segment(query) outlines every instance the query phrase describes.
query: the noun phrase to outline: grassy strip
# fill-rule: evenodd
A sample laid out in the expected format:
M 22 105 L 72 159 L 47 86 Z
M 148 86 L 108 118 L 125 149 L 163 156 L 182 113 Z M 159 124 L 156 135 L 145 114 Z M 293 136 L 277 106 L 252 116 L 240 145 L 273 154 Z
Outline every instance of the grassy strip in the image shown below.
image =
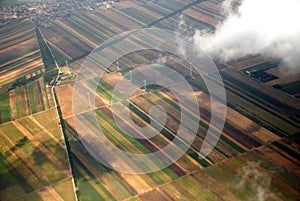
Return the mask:
M 17 118 L 20 118 L 24 116 L 26 114 L 23 114 L 23 106 L 22 93 L 20 89 L 22 88 L 18 87 L 15 90 L 16 101 L 17 113 Z
M 48 99 L 50 99 L 48 95 L 46 83 L 44 81 L 44 85 L 43 90 L 45 91 L 46 101 L 46 107 L 47 109 L 50 108 L 50 100 Z
M 104 89 L 99 85 L 98 85 L 96 89 L 96 90 L 100 95 L 104 97 L 108 100 L 111 100 L 111 95 L 112 97 L 111 91 L 109 94 L 108 90 Z M 92 87 L 95 86 L 95 83 L 93 79 L 88 79 L 90 80 L 86 80 L 86 83 L 90 86 Z
M 49 44 L 49 46 L 53 54 L 53 55 L 55 58 L 58 65 L 61 66 L 65 65 L 65 61 L 69 59 L 63 55 L 59 50 L 56 50 L 58 49 L 54 47 Z M 53 70 L 55 70 L 54 68 Z
M 43 97 L 42 90 L 40 84 L 40 83 L 38 80 L 36 83 L 38 90 L 38 94 L 35 95 L 39 96 L 39 98 L 41 101 L 42 106 L 42 110 L 45 110 L 45 105 Z
M 7 122 L 11 120 L 11 112 L 10 107 L 9 92 L 7 91 L 5 91 L 0 93 L 0 123 L 2 123 Z
M 28 104 L 28 108 L 30 108 L 31 114 L 33 114 L 37 112 L 37 104 L 35 99 L 36 99 L 34 92 L 34 87 L 32 82 L 30 82 L 30 83 L 26 85 L 27 97 L 28 99 L 29 97 Z
M 50 50 L 47 45 L 46 42 L 43 37 L 39 29 L 37 27 L 36 29 L 36 34 L 37 38 L 40 48 L 44 64 L 46 71 L 53 69 L 56 67 L 54 58 L 52 56 Z

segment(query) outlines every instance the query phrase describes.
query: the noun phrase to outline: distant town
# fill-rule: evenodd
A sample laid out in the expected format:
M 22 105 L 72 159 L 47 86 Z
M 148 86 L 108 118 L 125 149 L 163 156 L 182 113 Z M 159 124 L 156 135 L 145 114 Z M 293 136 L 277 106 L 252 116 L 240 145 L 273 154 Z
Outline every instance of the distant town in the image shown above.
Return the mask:
M 84 11 L 91 11 L 101 6 L 107 8 L 111 6 L 115 1 L 93 0 L 41 0 L 41 1 L 24 4 L 19 4 L 8 6 L 0 6 L 0 28 L 6 25 L 22 21 L 29 21 L 39 26 L 47 26 L 52 22 L 57 19 L 71 16 L 73 11 L 79 10 Z

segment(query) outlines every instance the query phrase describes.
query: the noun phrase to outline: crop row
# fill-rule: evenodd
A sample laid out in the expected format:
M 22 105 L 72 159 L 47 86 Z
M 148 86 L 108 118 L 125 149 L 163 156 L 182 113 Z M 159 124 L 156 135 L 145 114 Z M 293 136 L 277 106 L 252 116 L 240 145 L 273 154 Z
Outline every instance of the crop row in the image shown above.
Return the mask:
M 1 93 L 1 109 L 0 111 L 1 123 L 16 119 L 32 114 L 39 112 L 52 107 L 53 103 L 51 96 L 49 96 L 50 91 L 49 91 L 41 80 L 37 80 L 28 83 L 25 85 L 18 86 L 10 91 L 3 90 Z
M 18 120 L 0 125 L 0 133 L 1 137 L 0 144 L 0 156 L 1 166 L 0 170 L 1 180 L 0 190 L 1 198 L 9 198 L 13 200 L 20 199 L 26 199 L 37 200 L 44 199 L 45 194 L 52 196 L 55 198 L 62 198 L 67 200 L 74 199 L 71 180 L 67 179 L 70 175 L 66 158 L 66 153 L 61 138 L 61 134 L 55 116 L 55 110 L 52 109 L 46 112 L 45 114 L 41 113 Z M 71 190 L 71 194 L 62 192 L 62 188 Z M 15 189 L 14 194 L 9 194 L 8 188 Z M 40 187 L 44 189 L 44 194 L 39 191 Z M 51 185 L 52 190 L 46 186 Z M 59 133 L 53 133 L 54 130 Z M 51 124 L 49 127 L 49 121 Z

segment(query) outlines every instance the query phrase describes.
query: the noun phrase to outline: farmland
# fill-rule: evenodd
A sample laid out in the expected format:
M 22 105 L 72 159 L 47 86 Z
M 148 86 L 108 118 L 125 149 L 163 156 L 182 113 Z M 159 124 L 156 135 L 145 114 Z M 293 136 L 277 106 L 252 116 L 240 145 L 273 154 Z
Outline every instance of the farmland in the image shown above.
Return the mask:
M 77 12 L 70 18 L 56 21 L 52 26 L 41 29 L 42 32 L 49 44 L 57 54 L 55 56 L 62 59 L 74 61 L 85 56 L 93 49 L 99 45 L 100 43 L 113 36 L 123 32 L 148 26 L 150 24 L 156 25 L 156 21 L 163 18 L 168 15 L 172 14 L 173 11 L 175 15 L 177 9 L 187 6 L 190 3 L 194 3 L 191 1 L 172 1 L 171 5 L 168 1 L 160 1 L 156 4 L 151 4 L 144 1 L 132 3 L 131 7 L 124 1 L 110 9 L 99 9 L 89 13 Z M 208 23 L 202 22 L 198 19 L 194 19 L 195 23 L 197 22 L 206 24 Z M 59 63 L 63 63 L 60 60 L 59 58 Z M 210 27 L 214 25 L 206 25 Z M 160 27 L 159 23 L 157 26 Z
M 1 114 L 0 112 L 1 119 L 1 123 L 21 118 L 34 113 L 40 112 L 53 107 L 54 105 L 53 100 L 51 96 L 50 88 L 46 87 L 43 81 L 41 79 L 34 81 L 30 82 L 25 85 L 22 85 L 8 91 L 6 90 L 2 90 L 1 99 L 2 102 L 1 107 Z
M 95 123 L 99 124 L 105 135 L 116 147 L 130 153 L 148 153 L 160 150 L 171 142 L 176 136 L 180 121 L 180 112 L 184 113 L 188 119 L 188 123 L 182 125 L 184 132 L 190 133 L 189 127 L 199 120 L 199 128 L 196 138 L 186 153 L 176 163 L 158 172 L 139 175 L 124 174 L 108 168 L 97 162 L 85 149 L 78 136 L 70 109 L 65 108 L 70 104 L 64 104 L 71 101 L 71 92 L 66 98 L 66 91 L 74 86 L 66 85 L 57 88 L 58 99 L 62 108 L 66 131 L 73 163 L 74 175 L 79 200 L 91 199 L 134 200 L 151 200 L 155 199 L 176 200 L 189 200 L 193 198 L 200 200 L 245 200 L 249 195 L 253 197 L 260 196 L 257 189 L 263 189 L 263 196 L 277 200 L 291 199 L 299 194 L 297 187 L 298 183 L 288 183 L 284 175 L 297 176 L 298 174 L 292 167 L 287 170 L 281 171 L 284 166 L 279 161 L 283 160 L 290 164 L 298 164 L 297 151 L 298 144 L 293 142 L 290 138 L 298 139 L 299 124 L 297 123 L 299 102 L 292 98 L 284 95 L 276 96 L 275 93 L 282 93 L 271 87 L 260 87 L 258 82 L 235 70 L 231 67 L 226 67 L 221 70 L 227 94 L 227 111 L 226 122 L 220 139 L 215 147 L 205 159 L 198 159 L 199 149 L 202 144 L 209 125 L 211 108 L 210 98 L 205 85 L 200 77 L 192 79 L 188 76 L 186 77 L 192 85 L 199 104 L 201 116 L 196 116 L 194 112 L 182 107 L 172 93 L 162 88 L 151 88 L 146 91 L 139 89 L 135 92 L 133 97 L 128 100 L 131 117 L 136 124 L 142 127 L 149 124 L 149 110 L 155 105 L 159 105 L 167 111 L 167 120 L 164 128 L 155 137 L 144 140 L 132 138 L 117 126 L 112 115 L 111 102 L 113 90 L 125 73 L 141 64 L 158 61 L 161 55 L 157 52 L 144 51 L 130 54 L 119 59 L 119 73 L 113 71 L 117 70 L 115 63 L 109 68 L 109 72 L 103 75 L 100 81 L 90 73 L 83 82 L 87 90 L 80 92 L 82 99 L 87 99 L 86 92 L 93 87 L 97 88 L 95 95 L 97 105 L 91 105 L 95 109 L 97 122 L 91 120 L 93 116 L 88 106 L 81 108 L 80 114 L 76 114 L 90 130 L 96 129 Z M 170 55 L 165 57 L 166 64 L 184 75 L 188 75 L 188 65 L 183 61 Z M 135 79 L 145 80 L 142 74 L 136 75 L 132 73 L 133 78 L 132 83 L 136 83 Z M 114 99 L 113 104 L 118 104 L 121 109 L 125 111 L 128 109 L 123 102 L 116 102 Z M 134 128 L 129 125 L 127 121 L 122 121 L 120 126 L 128 126 L 134 133 Z M 119 159 L 119 164 L 126 164 L 128 159 Z M 223 175 L 229 175 L 230 179 L 223 181 Z M 213 81 L 216 75 L 212 74 L 208 77 Z M 276 168 L 274 172 L 270 172 L 270 168 Z M 121 193 L 114 192 L 117 187 Z M 219 105 L 225 104 L 220 102 L 213 103 Z M 121 99 L 121 93 L 115 92 Z M 241 186 L 238 191 L 235 186 Z M 126 84 L 125 89 L 131 86 Z M 284 131 L 279 125 L 284 126 Z
M 0 152 L 1 156 L 1 186 L 0 193 L 1 199 L 7 200 L 28 199 L 28 200 L 55 199 L 74 200 L 74 197 L 71 176 L 68 166 L 64 144 L 61 138 L 62 134 L 58 126 L 55 114 L 55 110 L 53 109 L 47 111 L 11 122 L 0 125 L 1 144 L 1 148 Z M 50 124 L 44 122 L 45 119 L 49 120 Z M 66 188 L 69 192 L 65 193 Z
M 1 39 L 0 47 L 1 51 L 0 52 L 0 85 L 6 84 L 16 79 L 16 78 L 28 75 L 30 76 L 35 73 L 44 69 L 41 54 L 39 49 L 39 45 L 35 36 L 34 26 L 30 24 L 26 23 L 24 24 L 17 24 L 1 29 L 0 34 L 0 41 Z
M 194 142 L 186 154 L 170 167 L 157 172 L 140 175 L 132 175 L 117 172 L 99 164 L 85 149 L 78 138 L 72 117 L 68 116 L 65 120 L 67 134 L 70 145 L 71 159 L 73 163 L 75 182 L 78 188 L 77 194 L 80 200 L 101 198 L 105 200 L 136 200 L 152 200 L 156 198 L 175 199 L 179 200 L 194 197 L 200 200 L 216 200 L 220 199 L 241 200 L 250 195 L 257 196 L 256 182 L 260 182 L 258 186 L 266 191 L 265 196 L 280 200 L 291 199 L 299 194 L 297 187 L 298 183 L 287 183 L 287 178 L 283 175 L 298 176 L 292 167 L 282 172 L 283 164 L 279 162 L 283 160 L 290 164 L 300 162 L 296 158 L 298 145 L 292 142 L 289 138 L 283 139 L 276 134 L 265 128 L 255 121 L 229 107 L 225 127 L 218 143 L 209 156 L 202 160 L 198 160 L 198 149 L 202 144 L 209 122 L 209 115 L 210 107 L 208 95 L 200 91 L 196 95 L 201 106 L 200 129 Z M 147 125 L 150 118 L 148 112 L 151 107 L 158 104 L 168 111 L 168 119 L 165 127 L 156 137 L 145 140 L 132 139 L 115 125 L 110 107 L 101 105 L 96 111 L 98 122 L 107 137 L 115 146 L 128 152 L 139 153 L 147 153 L 159 150 L 167 145 L 176 135 L 179 119 L 178 103 L 169 92 L 162 90 L 152 90 L 148 92 L 137 92 L 138 95 L 130 100 L 132 120 L 140 126 Z M 94 125 L 90 120 L 92 116 L 90 112 L 79 114 L 87 126 L 92 129 Z M 109 75 L 115 77 L 110 80 L 108 75 L 99 85 L 100 88 L 115 83 L 118 76 Z M 186 108 L 182 108 L 190 118 L 189 123 L 193 123 L 196 117 Z M 109 100 L 110 95 L 106 96 L 100 89 L 98 95 Z M 223 181 L 221 175 L 229 175 L 230 179 Z M 185 132 L 189 132 L 189 125 L 184 125 Z M 236 188 L 240 183 L 242 187 L 237 192 Z M 269 168 L 277 169 L 271 173 Z M 222 188 L 226 186 L 226 194 Z M 239 124 L 237 119 L 243 119 Z M 126 125 L 125 120 L 122 125 Z
M 235 59 L 224 64 L 216 62 L 224 83 L 227 101 L 220 101 L 214 94 L 210 94 L 202 77 L 194 70 L 190 73 L 190 65 L 183 59 L 169 53 L 152 50 L 145 50 L 131 53 L 120 58 L 107 68 L 100 80 L 92 71 L 85 72 L 81 80 L 82 88 L 77 92 L 77 96 L 73 97 L 76 84 L 72 80 L 52 86 L 56 99 L 52 99 L 51 86 L 46 86 L 44 78 L 46 70 L 52 72 L 56 77 L 55 61 L 61 68 L 68 60 L 71 72 L 79 72 L 81 65 L 89 53 L 100 44 L 110 38 L 124 32 L 145 27 L 163 28 L 178 31 L 184 34 L 192 35 L 195 29 L 214 31 L 216 26 L 225 19 L 219 0 L 196 1 L 190 0 L 174 0 L 140 1 L 122 0 L 107 8 L 101 7 L 85 12 L 75 11 L 72 16 L 54 21 L 50 26 L 37 28 L 29 23 L 11 25 L 0 30 L 0 86 L 0 178 L 0 200 L 172 200 L 296 200 L 300 195 L 299 169 L 300 163 L 300 104 L 299 79 L 298 75 L 291 76 L 290 80 L 280 73 L 283 66 L 278 59 L 259 55 L 253 55 Z M 80 120 L 87 130 L 91 132 L 101 128 L 106 139 L 117 149 L 136 154 L 148 154 L 164 149 L 175 139 L 186 145 L 189 139 L 178 135 L 179 129 L 188 137 L 195 135 L 195 139 L 179 159 L 169 166 L 154 172 L 139 174 L 122 173 L 107 167 L 97 161 L 87 150 L 80 138 L 80 130 L 75 123 L 75 118 Z M 183 76 L 193 89 L 200 115 L 189 107 L 189 103 L 183 107 L 176 95 L 162 86 L 147 85 L 147 90 L 137 84 L 147 79 L 147 75 L 133 71 L 145 64 L 159 64 L 163 67 L 169 67 Z M 150 164 L 156 167 L 162 163 L 161 159 L 153 159 L 147 164 L 124 155 L 124 157 L 111 156 L 119 166 L 130 169 L 149 170 Z M 208 156 L 201 158 L 200 148 L 204 143 L 208 130 L 213 136 L 220 130 L 221 137 Z M 226 121 L 222 130 L 211 124 L 212 108 L 226 108 Z M 161 36 L 140 35 L 127 42 L 136 47 L 141 47 L 157 40 Z M 158 105 L 166 111 L 166 121 L 164 125 L 150 115 L 152 108 Z M 250 76 L 249 73 L 261 72 L 275 76 L 278 79 L 263 81 L 254 76 Z M 122 112 L 128 112 L 133 123 L 112 112 L 115 105 Z M 146 134 L 140 131 L 137 127 L 148 127 L 158 135 L 145 139 Z M 216 73 L 209 73 L 205 77 L 216 85 L 220 84 Z M 125 98 L 123 91 L 135 91 L 130 98 Z M 115 89 L 120 80 L 124 81 L 119 92 Z M 168 159 L 172 158 L 169 152 L 161 152 Z M 155 76 L 160 73 L 154 67 L 151 72 Z M 108 54 L 116 55 L 118 50 L 112 49 Z M 199 128 L 195 134 L 192 129 L 196 124 Z M 160 46 L 170 45 L 166 39 Z M 115 121 L 114 114 L 120 118 L 119 123 Z M 140 138 L 134 138 L 131 133 L 137 134 Z M 79 108 L 74 114 L 73 107 Z M 173 75 L 167 75 L 166 79 L 170 79 Z M 174 83 L 174 88 L 182 83 Z M 179 145 L 175 150 L 182 151 Z M 90 102 L 90 96 L 96 98 Z M 280 84 L 280 89 L 273 87 Z M 57 100 L 58 108 L 54 107 Z
M 98 163 L 85 149 L 76 132 L 70 106 L 73 84 L 57 87 L 57 93 L 63 116 L 73 164 L 75 182 L 78 189 L 77 194 L 79 200 L 91 199 L 112 200 L 153 200 L 158 199 L 173 200 L 244 200 L 250 196 L 255 197 L 259 196 L 258 189 L 264 189 L 263 197 L 279 200 L 291 199 L 299 195 L 297 188 L 298 183 L 288 183 L 284 175 L 295 176 L 299 174 L 292 169 L 281 171 L 284 165 L 277 162 L 284 159 L 288 163 L 299 164 L 296 151 L 299 145 L 291 142 L 290 138 L 298 139 L 299 121 L 299 102 L 275 89 L 261 84 L 257 80 L 250 78 L 244 73 L 245 69 L 268 71 L 278 67 L 268 65 L 273 59 L 256 56 L 230 63 L 231 67 L 222 67 L 221 74 L 224 79 L 228 102 L 226 122 L 219 141 L 211 153 L 204 159 L 198 159 L 199 149 L 202 144 L 209 125 L 211 108 L 209 96 L 205 85 L 200 77 L 192 79 L 186 77 L 192 85 L 200 107 L 201 116 L 197 117 L 194 113 L 186 108 L 181 108 L 172 94 L 162 88 L 155 88 L 145 92 L 139 89 L 129 101 L 131 117 L 136 124 L 143 127 L 149 123 L 150 117 L 148 113 L 151 107 L 155 105 L 160 105 L 167 111 L 168 117 L 164 129 L 153 138 L 145 140 L 134 139 L 118 128 L 113 119 L 110 103 L 114 87 L 123 78 L 124 74 L 142 64 L 147 64 L 160 59 L 161 53 L 146 51 L 131 54 L 119 59 L 119 67 L 114 64 L 108 69 L 109 73 L 104 74 L 98 83 L 91 72 L 83 82 L 86 89 L 81 92 L 80 99 L 87 100 L 87 92 L 95 94 L 96 100 L 92 107 L 96 111 L 97 122 L 91 122 L 92 116 L 89 106 L 81 107 L 80 118 L 89 129 L 96 129 L 94 124 L 99 123 L 106 137 L 118 148 L 131 153 L 147 153 L 162 149 L 175 138 L 180 120 L 180 111 L 184 111 L 189 117 L 189 124 L 183 126 L 186 133 L 190 132 L 189 125 L 199 121 L 199 129 L 195 140 L 183 157 L 171 166 L 158 172 L 139 175 L 132 175 L 117 172 Z M 139 3 L 121 4 L 103 14 L 96 11 L 83 17 L 87 20 L 96 19 L 102 22 L 102 28 L 96 22 L 92 23 L 111 37 L 121 31 L 151 23 L 158 19 L 171 13 L 176 9 L 177 4 L 159 7 L 155 4 Z M 224 19 L 216 1 L 209 1 L 192 7 L 183 12 L 157 22 L 154 26 L 174 30 L 178 29 L 178 23 L 184 20 L 188 29 L 196 28 L 213 30 L 217 23 Z M 166 60 L 168 65 L 184 75 L 188 75 L 188 67 L 186 63 L 170 56 Z M 86 33 L 70 30 L 71 35 L 75 35 L 92 48 L 92 43 L 83 38 L 93 32 Z M 116 14 L 126 16 L 128 27 L 124 27 L 125 22 L 121 25 L 108 16 Z M 78 21 L 83 15 L 76 14 L 73 19 L 63 23 L 72 24 L 74 29 L 85 20 Z M 155 38 L 145 38 L 136 38 L 132 43 L 136 45 L 146 44 Z M 123 103 L 113 103 L 119 105 L 124 110 L 128 110 Z M 223 175 L 230 175 L 230 179 L 223 181 Z M 126 165 L 126 158 L 118 162 Z M 95 43 L 98 38 L 88 37 Z M 216 75 L 212 74 L 209 79 L 214 80 Z M 142 80 L 142 75 L 132 75 Z M 103 25 L 114 28 L 109 31 Z M 90 91 L 93 87 L 97 88 L 96 92 Z M 122 126 L 129 125 L 124 120 Z M 141 17 L 141 10 L 146 14 Z M 270 168 L 277 170 L 270 173 Z M 144 10 L 149 8 L 152 12 Z M 119 68 L 119 73 L 115 72 Z
M 257 55 L 254 55 L 246 57 L 237 59 L 233 61 L 228 62 L 231 66 L 248 74 L 250 73 L 251 76 L 261 81 L 266 82 L 267 85 L 272 86 L 277 89 L 279 89 L 292 95 L 299 99 L 297 84 L 300 77 L 299 71 L 294 72 L 289 69 L 284 63 L 277 59 L 272 59 L 265 56 Z M 266 80 L 262 78 L 255 76 L 254 73 L 259 73 L 260 76 L 262 73 L 267 76 Z M 274 77 L 271 79 L 267 79 L 271 77 Z

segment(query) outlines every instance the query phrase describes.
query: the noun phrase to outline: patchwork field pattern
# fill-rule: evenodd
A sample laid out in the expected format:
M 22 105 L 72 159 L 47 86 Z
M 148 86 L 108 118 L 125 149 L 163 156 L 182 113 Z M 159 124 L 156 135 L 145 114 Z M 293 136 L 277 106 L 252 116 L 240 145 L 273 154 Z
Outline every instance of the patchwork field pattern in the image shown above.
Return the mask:
M 44 112 L 14 121 L 0 125 L 0 133 L 1 137 L 0 144 L 1 167 L 0 172 L 1 177 L 0 194 L 1 199 L 6 200 L 74 200 L 74 191 L 71 178 L 71 174 L 62 137 L 62 134 L 59 127 L 55 109 L 51 109 Z
M 217 64 L 225 86 L 227 103 L 211 99 L 207 88 L 201 76 L 194 69 L 190 77 L 190 66 L 186 61 L 164 52 L 145 50 L 126 55 L 110 66 L 100 80 L 91 71 L 84 81 L 84 90 L 80 91 L 77 103 L 84 102 L 90 94 L 95 95 L 95 102 L 92 106 L 86 105 L 76 115 L 72 111 L 74 83 L 55 86 L 55 92 L 58 102 L 58 112 L 62 121 L 58 119 L 50 87 L 46 87 L 42 77 L 9 90 L 4 87 L 0 91 L 0 200 L 75 200 L 75 196 L 80 200 L 231 200 L 276 200 L 281 201 L 297 199 L 300 195 L 300 132 L 300 102 L 299 79 L 297 74 L 290 81 L 280 75 L 282 67 L 276 59 L 255 55 L 236 59 L 226 64 Z M 189 0 L 160 0 L 152 1 L 143 0 L 139 1 L 120 1 L 108 9 L 101 8 L 88 12 L 77 12 L 71 17 L 55 21 L 53 25 L 40 29 L 58 64 L 62 66 L 68 60 L 73 71 L 78 71 L 86 56 L 101 43 L 116 35 L 130 30 L 148 27 L 165 28 L 189 35 L 193 34 L 195 29 L 214 31 L 216 26 L 225 19 L 220 0 L 197 1 Z M 181 139 L 177 134 L 180 125 L 186 134 L 193 134 L 190 125 L 199 124 L 199 128 L 194 141 L 185 154 L 172 165 L 156 172 L 145 174 L 125 174 L 103 166 L 90 155 L 79 139 L 74 123 L 74 115 L 78 117 L 91 129 L 97 129 L 97 123 L 101 127 L 105 136 L 117 148 L 130 153 L 145 154 L 160 150 L 176 138 L 185 144 L 187 139 Z M 26 75 L 28 79 L 44 72 L 44 66 L 37 40 L 34 26 L 26 23 L 13 25 L 0 31 L 0 85 L 6 84 L 18 77 Z M 187 107 L 183 107 L 169 90 L 159 86 L 149 86 L 146 91 L 141 88 L 137 89 L 132 97 L 124 100 L 120 92 L 115 92 L 120 100 L 111 101 L 115 86 L 122 78 L 134 85 L 137 79 L 144 80 L 144 74 L 133 74 L 132 80 L 125 74 L 141 65 L 157 63 L 167 66 L 180 73 L 191 85 L 199 105 L 200 117 Z M 134 123 L 142 127 L 148 126 L 151 120 L 149 112 L 153 106 L 159 105 L 167 111 L 167 121 L 162 130 L 157 132 L 156 136 L 148 139 L 137 139 L 130 136 L 116 124 L 113 117 L 111 104 L 118 104 L 122 110 L 129 112 Z M 207 157 L 199 159 L 199 152 L 210 124 L 212 106 L 225 106 L 227 110 L 226 121 L 218 143 Z M 141 47 L 150 43 L 158 38 L 144 35 L 129 42 L 133 45 Z M 279 77 L 277 79 L 264 83 L 249 74 L 259 71 Z M 128 165 L 137 161 L 127 158 L 118 158 L 120 164 Z M 218 84 L 216 73 L 207 74 L 208 79 Z M 181 112 L 187 115 L 188 120 L 186 124 L 181 124 Z M 123 119 L 121 124 L 132 130 L 136 129 Z M 132 85 L 124 85 L 122 90 L 133 90 Z M 143 164 L 136 164 L 142 169 L 150 168 Z M 96 121 L 92 121 L 92 109 L 96 115 Z M 280 85 L 281 90 L 275 89 L 273 85 Z M 214 126 L 212 132 L 218 132 Z M 111 55 L 117 54 L 112 50 Z
M 189 75 L 189 65 L 184 61 L 169 55 L 164 56 L 165 64 L 184 75 L 193 87 L 199 104 L 201 116 L 196 116 L 194 112 L 182 107 L 172 93 L 162 87 L 154 88 L 149 87 L 147 91 L 141 89 L 137 90 L 132 98 L 128 99 L 131 118 L 138 125 L 142 127 L 148 125 L 150 121 L 149 110 L 155 105 L 161 105 L 167 112 L 167 121 L 165 127 L 153 138 L 140 140 L 131 137 L 117 126 L 113 118 L 110 103 L 115 86 L 126 72 L 143 64 L 160 62 L 162 54 L 154 51 L 144 51 L 130 54 L 119 59 L 119 71 L 114 63 L 97 84 L 97 77 L 91 76 L 84 81 L 87 90 L 81 93 L 81 98 L 87 98 L 87 91 L 94 87 L 98 88 L 95 93 L 96 101 L 92 106 L 95 110 L 98 122 L 91 121 L 92 114 L 88 105 L 78 115 L 83 122 L 92 130 L 97 128 L 96 124 L 100 125 L 105 136 L 118 148 L 127 152 L 144 154 L 157 151 L 168 145 L 174 138 L 178 138 L 177 133 L 180 123 L 180 112 L 184 112 L 189 117 L 188 125 L 182 125 L 184 132 L 190 133 L 189 124 L 193 124 L 199 121 L 199 130 L 193 143 L 183 157 L 167 168 L 157 172 L 139 175 L 124 174 L 108 168 L 96 161 L 86 150 L 80 141 L 75 129 L 74 121 L 69 109 L 62 109 L 65 120 L 65 127 L 70 149 L 78 198 L 82 200 L 86 199 L 139 200 L 152 200 L 156 199 L 173 200 L 188 200 L 192 198 L 199 200 L 244 200 L 250 196 L 255 197 L 264 196 L 271 199 L 280 200 L 291 199 L 299 194 L 297 181 L 287 184 L 287 177 L 299 177 L 297 170 L 299 163 L 298 155 L 299 127 L 299 102 L 291 97 L 274 95 L 281 92 L 266 86 L 260 86 L 259 82 L 238 71 L 231 67 L 222 67 L 221 74 L 224 80 L 228 101 L 226 122 L 219 141 L 209 156 L 203 159 L 199 159 L 199 151 L 210 123 L 211 104 L 219 105 L 225 104 L 217 101 L 211 102 L 206 86 L 200 77 L 194 72 L 195 78 L 191 79 Z M 67 88 L 73 88 L 72 84 L 57 88 L 59 103 L 64 107 L 66 99 L 71 101 L 71 93 L 66 97 Z M 142 74 L 133 74 L 133 81 L 127 76 L 128 82 L 135 83 L 135 79 L 145 80 Z M 113 102 L 113 104 L 119 104 L 124 111 L 128 109 L 123 102 Z M 131 159 L 119 158 L 119 164 L 125 164 Z M 134 129 L 124 120 L 121 125 Z M 215 74 L 210 74 L 208 78 L 214 81 L 216 78 Z M 145 43 L 152 38 L 141 40 Z M 228 175 L 228 179 L 224 180 L 224 175 Z M 283 124 L 285 129 L 281 129 Z
M 54 105 L 53 99 L 51 93 L 51 89 L 45 85 L 41 79 L 27 83 L 26 85 L 22 85 L 8 91 L 4 90 L 0 91 L 2 99 L 1 97 L 0 120 L 1 123 L 21 118 L 34 113 L 40 112 L 53 107 Z

